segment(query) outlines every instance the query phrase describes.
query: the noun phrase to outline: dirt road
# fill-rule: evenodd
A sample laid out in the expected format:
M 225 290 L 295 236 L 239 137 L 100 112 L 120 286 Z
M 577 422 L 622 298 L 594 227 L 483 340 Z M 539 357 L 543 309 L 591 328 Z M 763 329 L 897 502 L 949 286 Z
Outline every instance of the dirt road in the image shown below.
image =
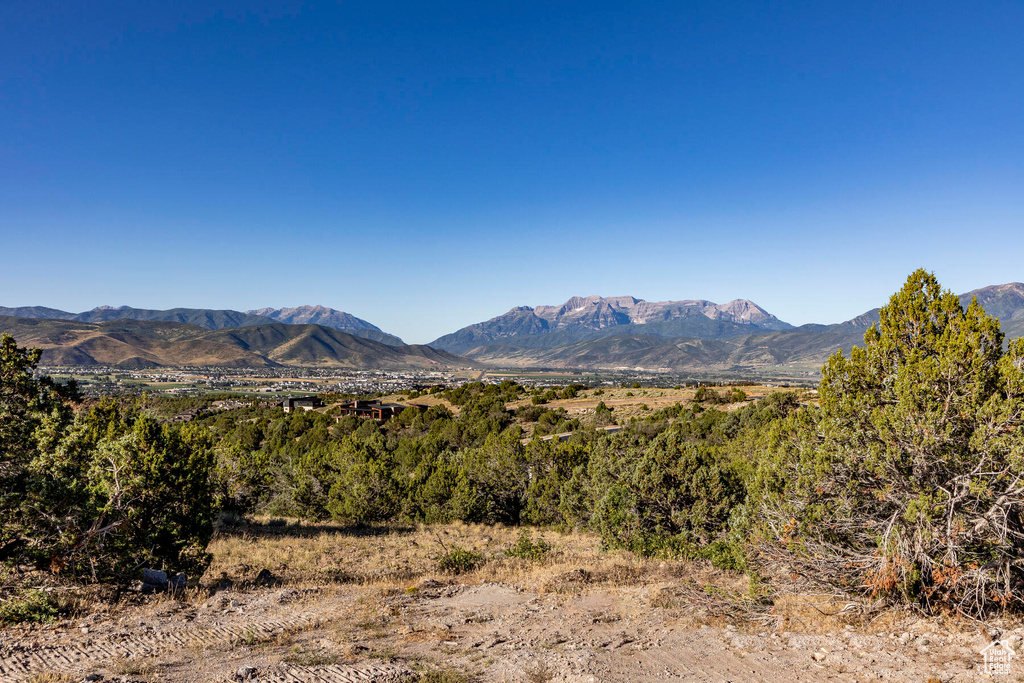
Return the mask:
M 985 677 L 979 652 L 990 640 L 980 632 L 950 633 L 933 622 L 919 620 L 900 632 L 848 627 L 835 632 L 812 634 L 747 625 L 696 625 L 686 605 L 672 605 L 659 598 L 666 586 L 606 590 L 583 585 L 542 593 L 503 583 L 464 585 L 427 578 L 406 589 L 351 585 L 301 589 L 285 587 L 222 591 L 208 598 L 139 597 L 137 604 L 101 609 L 75 621 L 55 625 L 6 629 L 0 649 L 0 681 L 23 681 L 48 672 L 52 681 L 222 681 L 239 680 L 305 682 L 408 681 L 552 681 L 595 683 L 609 681 L 943 681 L 1000 680 Z M 1003 639 L 1019 638 L 1018 632 L 1006 632 Z

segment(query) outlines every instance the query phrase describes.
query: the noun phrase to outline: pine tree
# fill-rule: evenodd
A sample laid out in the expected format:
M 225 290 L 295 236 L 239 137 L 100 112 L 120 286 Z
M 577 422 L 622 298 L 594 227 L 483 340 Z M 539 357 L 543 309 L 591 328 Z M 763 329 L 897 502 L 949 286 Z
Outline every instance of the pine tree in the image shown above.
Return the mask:
M 817 575 L 848 588 L 859 588 L 875 596 L 901 596 L 977 614 L 996 606 L 1022 602 L 1024 511 L 1024 341 L 1017 340 L 1004 352 L 999 324 L 974 301 L 964 310 L 955 294 L 942 290 L 933 275 L 918 269 L 880 312 L 880 322 L 866 332 L 864 348 L 854 347 L 848 359 L 838 352 L 825 363 L 820 389 L 820 408 L 807 416 L 791 418 L 788 438 L 776 439 L 762 465 L 763 502 L 772 535 L 813 565 Z

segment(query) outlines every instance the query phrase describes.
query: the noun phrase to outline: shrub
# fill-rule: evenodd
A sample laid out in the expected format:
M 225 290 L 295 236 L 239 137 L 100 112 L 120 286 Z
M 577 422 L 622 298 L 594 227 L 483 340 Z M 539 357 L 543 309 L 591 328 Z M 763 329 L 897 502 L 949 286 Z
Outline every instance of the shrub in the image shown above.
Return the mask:
M 549 410 L 538 405 L 531 405 L 529 406 L 523 406 L 518 408 L 515 413 L 516 417 L 526 422 L 535 422 Z
M 123 429 L 123 435 L 102 440 L 96 450 L 88 475 L 99 518 L 114 528 L 111 533 L 84 547 L 92 564 L 100 563 L 110 574 L 128 578 L 138 566 L 149 566 L 200 574 L 209 562 L 205 549 L 212 535 L 213 513 L 211 478 L 213 455 L 208 433 L 198 427 L 161 425 L 147 417 L 136 417 L 113 429 Z
M 614 409 L 607 406 L 602 399 L 595 408 L 594 421 L 595 426 L 604 426 L 612 424 L 614 421 L 612 414 Z
M 727 396 L 727 403 L 734 403 L 746 401 L 748 395 L 742 390 L 737 388 L 733 388 Z
M 744 484 L 728 460 L 713 447 L 690 442 L 686 425 L 674 425 L 653 439 L 636 447 L 604 447 L 594 450 L 585 473 L 577 471 L 563 496 L 564 512 L 568 520 L 578 519 L 601 534 L 603 540 L 608 546 L 625 548 L 644 554 L 675 554 L 691 546 L 700 546 L 718 539 L 724 532 L 731 510 L 743 500 Z
M 53 621 L 57 616 L 57 610 L 51 603 L 46 593 L 40 590 L 25 590 L 18 594 L 0 601 L 0 627 L 19 623 L 32 622 L 46 622 Z
M 730 397 L 725 396 L 710 387 L 702 386 L 696 390 L 694 397 L 694 402 L 703 403 L 719 404 L 730 402 Z
M 821 409 L 797 412 L 769 433 L 763 446 L 755 484 L 762 517 L 762 532 L 775 547 L 822 582 L 892 600 L 916 600 L 931 608 L 943 606 L 975 616 L 996 607 L 1022 604 L 1024 535 L 1024 340 L 1013 341 L 1004 353 L 998 322 L 973 302 L 964 310 L 955 294 L 942 290 L 933 275 L 918 270 L 880 312 L 880 321 L 866 332 L 864 348 L 854 348 L 848 359 L 837 353 L 825 364 L 820 389 Z
M 199 572 L 207 565 L 206 546 L 212 533 L 213 499 L 211 479 L 213 455 L 208 432 L 200 427 L 159 425 L 151 417 L 123 411 L 109 400 L 72 419 L 68 400 L 75 397 L 73 387 L 67 389 L 32 375 L 41 354 L 18 347 L 8 334 L 0 338 L 0 562 L 10 565 L 30 563 L 63 576 L 88 576 L 95 580 L 131 580 L 140 566 Z
M 450 549 L 447 549 L 438 556 L 437 561 L 438 569 L 443 572 L 453 574 L 459 574 L 471 571 L 484 563 L 485 559 L 484 555 L 473 551 L 464 549 L 457 545 L 453 545 Z
M 721 540 L 710 543 L 698 549 L 695 554 L 700 557 L 709 561 L 714 566 L 721 569 L 740 571 L 748 571 L 748 565 L 745 548 L 739 543 Z
M 473 518 L 466 520 L 493 523 L 518 524 L 526 501 L 526 493 L 529 482 L 529 464 L 518 432 L 510 430 L 488 434 L 482 447 L 465 449 L 459 453 L 465 483 L 471 487 L 473 496 L 476 500 Z
M 540 562 L 551 549 L 551 545 L 541 538 L 535 542 L 526 531 L 522 531 L 515 544 L 509 549 L 505 551 L 505 556 Z

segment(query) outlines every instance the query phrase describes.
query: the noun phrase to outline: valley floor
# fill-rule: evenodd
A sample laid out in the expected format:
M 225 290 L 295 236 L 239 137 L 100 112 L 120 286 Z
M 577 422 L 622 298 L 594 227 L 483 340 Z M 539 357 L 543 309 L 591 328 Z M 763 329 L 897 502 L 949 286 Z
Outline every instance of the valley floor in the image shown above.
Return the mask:
M 9 627 L 0 633 L 0 681 L 275 681 L 288 682 L 414 681 L 453 683 L 464 681 L 590 682 L 621 681 L 934 681 L 1021 680 L 1024 666 L 1012 661 L 1013 675 L 987 677 L 979 653 L 1002 628 L 1002 639 L 1019 645 L 1021 632 L 1009 623 L 979 625 L 951 619 L 923 619 L 905 612 L 864 613 L 860 605 L 828 597 L 793 593 L 768 606 L 746 601 L 747 577 L 699 563 L 640 560 L 624 554 L 600 552 L 594 536 L 543 533 L 553 548 L 538 561 L 505 557 L 519 533 L 512 529 L 458 525 L 440 527 L 351 529 L 279 524 L 245 527 L 219 536 L 211 547 L 216 559 L 203 580 L 209 587 L 174 596 L 134 596 L 117 602 L 82 602 L 79 615 L 53 625 Z M 456 545 L 482 553 L 488 560 L 477 569 L 455 576 L 439 573 L 435 557 Z

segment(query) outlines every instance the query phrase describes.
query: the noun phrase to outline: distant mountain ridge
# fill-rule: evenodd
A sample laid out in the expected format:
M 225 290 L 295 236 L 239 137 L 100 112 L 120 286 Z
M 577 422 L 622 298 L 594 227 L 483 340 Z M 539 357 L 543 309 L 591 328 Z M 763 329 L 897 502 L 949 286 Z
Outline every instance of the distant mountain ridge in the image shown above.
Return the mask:
M 766 370 L 814 373 L 834 351 L 862 344 L 865 330 L 878 320 L 878 308 L 839 324 L 790 326 L 748 300 L 738 300 L 721 305 L 697 300 L 653 303 L 631 297 L 574 297 L 560 306 L 518 307 L 500 316 L 440 338 L 452 342 L 446 350 L 425 346 L 390 346 L 324 325 L 275 322 L 260 312 L 295 321 L 319 319 L 345 325 L 370 324 L 332 309 L 310 306 L 291 309 L 260 309 L 248 312 L 181 309 L 159 312 L 122 308 L 100 308 L 81 315 L 42 307 L 0 308 L 0 316 L 21 313 L 18 317 L 0 317 L 0 331 L 11 331 L 20 344 L 43 347 L 45 364 L 104 364 L 125 367 L 156 365 L 303 365 L 352 368 L 453 367 L 473 362 L 495 366 L 631 370 L 716 371 L 740 374 Z M 997 317 L 1007 340 L 1024 336 L 1024 283 L 987 286 L 959 296 L 964 307 L 975 297 L 988 313 Z M 126 319 L 125 311 L 142 318 L 155 313 L 198 321 Z M 240 320 L 267 322 L 214 329 L 208 327 Z M 102 321 L 92 323 L 68 318 L 86 314 Z M 363 334 L 380 330 L 370 325 Z
M 840 349 L 847 353 L 854 345 L 862 346 L 865 331 L 879 320 L 879 309 L 875 308 L 848 321 L 830 325 L 814 324 L 729 336 L 684 336 L 672 337 L 641 333 L 646 329 L 662 330 L 637 324 L 620 326 L 626 333 L 604 335 L 552 345 L 533 343 L 521 333 L 530 326 L 522 325 L 516 328 L 508 324 L 512 313 L 518 311 L 529 312 L 535 310 L 524 307 L 489 321 L 505 324 L 499 331 L 514 329 L 517 334 L 494 335 L 477 346 L 461 351 L 466 356 L 492 365 L 512 367 L 548 367 L 594 369 L 639 369 L 684 372 L 716 371 L 740 374 L 768 369 L 801 372 L 816 372 L 828 357 Z M 962 305 L 966 307 L 975 297 L 990 315 L 997 317 L 1007 340 L 1024 336 L 1024 283 L 1011 283 L 981 288 L 959 296 Z M 749 309 L 731 302 L 726 306 L 743 313 Z M 541 334 L 551 334 L 546 326 Z
M 630 296 L 600 297 L 602 296 L 571 297 L 561 306 L 517 307 L 500 316 L 469 326 L 431 342 L 431 346 L 455 353 L 464 354 L 478 348 L 499 344 L 528 348 L 547 348 L 619 334 L 635 334 L 665 338 L 690 337 L 714 339 L 728 338 L 760 331 L 784 330 L 792 327 L 749 300 L 736 300 L 723 304 L 702 300 L 650 302 Z
M 318 305 L 314 306 L 304 305 L 296 307 L 279 309 L 265 308 L 250 310 L 248 314 L 262 317 L 286 324 L 316 324 L 395 346 L 404 344 L 403 340 L 396 336 L 384 332 L 376 326 L 349 313 Z
M 127 306 L 114 307 L 110 306 L 100 306 L 88 311 L 74 315 L 71 319 L 82 322 L 105 322 L 117 320 L 128 320 L 174 322 L 196 325 L 210 330 L 273 323 L 270 319 L 224 308 L 219 310 L 179 308 L 164 310 L 140 309 Z
M 6 316 L 39 319 L 64 319 L 69 320 L 74 319 L 76 314 L 56 309 L 40 306 L 30 306 L 10 308 L 0 306 L 0 316 Z
M 39 306 L 28 306 L 15 308 L 0 307 L 0 316 L 7 316 L 42 319 L 59 319 L 86 322 L 104 322 L 118 320 L 130 320 L 176 322 L 194 325 L 211 330 L 278 323 L 293 324 L 318 324 L 357 336 L 370 339 L 391 345 L 404 345 L 402 340 L 381 330 L 373 324 L 344 312 L 320 306 L 303 306 L 287 309 L 266 308 L 245 312 L 226 309 L 203 309 L 177 308 L 165 310 L 142 309 L 126 306 L 100 306 L 81 313 L 75 313 Z
M 475 362 L 429 347 L 412 345 L 392 346 L 317 325 L 292 325 L 274 322 L 266 324 L 209 330 L 196 325 L 176 322 L 126 319 L 122 318 L 96 323 L 68 320 L 0 316 L 0 331 L 12 334 L 19 345 L 43 349 L 42 363 L 46 365 L 102 365 L 130 369 L 167 366 L 247 367 L 301 366 L 361 370 L 450 369 L 476 367 Z
M 1015 282 L 1005 284 L 986 287 L 968 292 L 960 297 L 962 304 L 966 307 L 970 302 L 972 298 L 977 298 L 979 304 L 990 314 L 999 318 L 1002 330 L 1009 339 L 1024 336 L 1024 283 Z

